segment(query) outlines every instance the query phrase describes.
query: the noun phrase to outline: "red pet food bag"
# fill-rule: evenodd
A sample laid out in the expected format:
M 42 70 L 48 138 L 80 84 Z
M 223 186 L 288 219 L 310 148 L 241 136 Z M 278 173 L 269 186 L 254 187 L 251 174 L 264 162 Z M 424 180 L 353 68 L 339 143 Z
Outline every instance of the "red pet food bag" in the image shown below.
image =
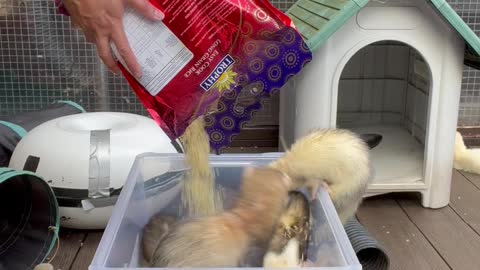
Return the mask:
M 232 138 L 239 133 L 241 126 L 251 118 L 252 112 L 261 109 L 261 98 L 267 98 L 282 87 L 289 79 L 300 71 L 311 59 L 311 52 L 299 33 L 293 27 L 290 19 L 271 5 L 268 1 L 254 0 L 153 0 L 150 2 L 164 12 L 166 16 L 163 22 L 148 21 L 130 9 L 125 11 L 124 26 L 130 45 L 142 68 L 142 78 L 136 79 L 126 69 L 121 58 L 119 64 L 126 79 L 150 114 L 172 140 L 180 137 L 191 122 L 199 116 L 206 116 L 207 130 L 210 136 L 211 146 L 217 150 L 228 145 Z M 112 50 L 119 57 L 113 45 Z

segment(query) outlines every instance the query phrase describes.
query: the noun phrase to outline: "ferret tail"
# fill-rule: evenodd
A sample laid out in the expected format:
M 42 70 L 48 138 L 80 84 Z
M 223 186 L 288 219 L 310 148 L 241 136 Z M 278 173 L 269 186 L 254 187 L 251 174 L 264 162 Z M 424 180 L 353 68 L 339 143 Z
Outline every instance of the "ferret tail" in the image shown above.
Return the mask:
M 476 174 L 480 174 L 480 149 L 469 149 L 465 146 L 462 135 L 457 131 L 456 135 L 454 153 L 454 167 L 455 169 Z

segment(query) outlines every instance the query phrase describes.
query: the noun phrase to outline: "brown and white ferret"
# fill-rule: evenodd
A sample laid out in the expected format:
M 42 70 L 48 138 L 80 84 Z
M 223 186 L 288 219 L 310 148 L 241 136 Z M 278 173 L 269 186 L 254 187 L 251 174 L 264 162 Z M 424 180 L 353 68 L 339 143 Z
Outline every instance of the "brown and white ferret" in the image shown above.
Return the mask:
M 296 141 L 292 146 L 290 150 L 286 152 L 284 156 L 273 162 L 269 166 L 285 173 L 291 178 L 293 183 L 292 190 L 306 187 L 313 196 L 317 195 L 318 188 L 322 185 L 326 185 L 332 200 L 342 223 L 354 216 L 366 190 L 371 173 L 370 169 L 369 148 L 366 142 L 361 137 L 350 131 L 343 129 L 325 129 L 312 132 Z
M 288 205 L 280 217 L 275 230 L 263 259 L 263 267 L 270 268 L 300 267 L 306 259 L 307 253 L 307 249 L 310 233 L 310 207 L 309 202 L 305 196 L 299 191 L 290 191 Z
M 299 252 L 297 252 L 299 257 L 298 259 L 302 261 L 306 259 L 307 248 L 308 244 L 310 228 L 310 207 L 309 202 L 305 196 L 299 191 L 291 191 L 289 194 L 289 200 L 286 208 L 280 217 L 268 247 L 268 252 L 272 252 L 278 254 L 282 253 L 287 247 L 291 239 L 295 239 L 298 243 Z
M 247 168 L 244 173 L 240 191 L 232 208 L 217 215 L 197 218 L 178 222 L 158 244 L 151 257 L 150 267 L 238 267 L 252 246 L 267 247 L 269 241 L 279 217 L 286 206 L 288 198 L 288 191 L 291 187 L 291 180 L 283 173 L 277 170 L 269 168 Z

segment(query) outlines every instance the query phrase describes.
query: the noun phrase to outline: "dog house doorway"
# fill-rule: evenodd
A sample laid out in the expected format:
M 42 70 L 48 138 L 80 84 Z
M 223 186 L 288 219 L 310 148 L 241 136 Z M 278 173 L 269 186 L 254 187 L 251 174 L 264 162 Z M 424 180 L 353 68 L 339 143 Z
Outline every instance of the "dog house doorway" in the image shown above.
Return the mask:
M 346 128 L 358 133 L 373 133 L 382 135 L 383 139 L 380 145 L 371 151 L 371 158 L 374 169 L 374 184 L 380 184 L 399 183 L 414 184 L 424 180 L 425 148 L 428 129 L 429 110 L 431 86 L 431 72 L 429 66 L 418 51 L 407 44 L 395 41 L 379 41 L 371 44 L 361 49 L 348 61 L 343 70 L 338 83 L 336 123 L 337 128 Z

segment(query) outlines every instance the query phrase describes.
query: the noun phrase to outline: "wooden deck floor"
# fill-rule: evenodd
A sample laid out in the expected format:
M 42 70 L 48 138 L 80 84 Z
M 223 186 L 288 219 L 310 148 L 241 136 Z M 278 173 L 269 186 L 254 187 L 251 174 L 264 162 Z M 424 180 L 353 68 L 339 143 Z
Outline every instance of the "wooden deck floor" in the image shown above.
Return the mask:
M 446 269 L 465 270 L 480 269 L 480 177 L 454 171 L 450 206 L 436 210 L 425 209 L 420 206 L 419 200 L 416 196 L 408 194 L 399 194 L 376 197 L 367 199 L 360 208 L 358 214 L 359 220 L 378 241 L 384 246 L 390 257 L 392 270 L 426 270 L 430 269 L 439 270 Z M 53 262 L 55 269 L 68 270 L 83 270 L 88 268 L 102 235 L 102 231 L 80 231 L 63 229 L 61 233 L 61 247 Z

